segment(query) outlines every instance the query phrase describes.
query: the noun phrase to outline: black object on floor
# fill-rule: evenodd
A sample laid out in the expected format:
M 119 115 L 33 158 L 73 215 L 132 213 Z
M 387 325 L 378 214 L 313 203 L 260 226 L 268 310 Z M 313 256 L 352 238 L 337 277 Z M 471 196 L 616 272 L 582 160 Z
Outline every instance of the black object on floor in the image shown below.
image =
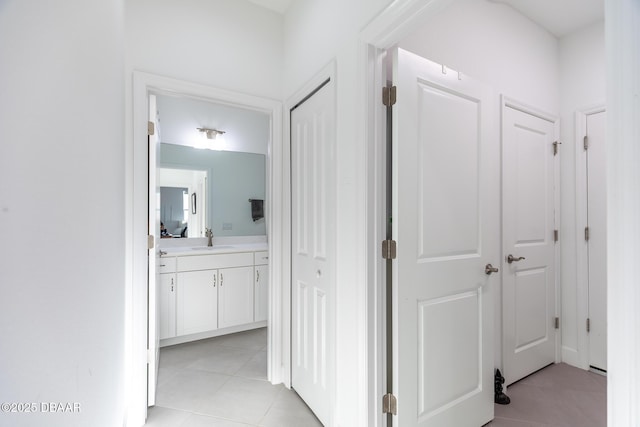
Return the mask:
M 506 379 L 502 375 L 498 368 L 496 369 L 494 381 L 495 389 L 494 402 L 497 404 L 506 405 L 510 403 L 510 399 L 507 395 L 503 393 L 503 385 Z

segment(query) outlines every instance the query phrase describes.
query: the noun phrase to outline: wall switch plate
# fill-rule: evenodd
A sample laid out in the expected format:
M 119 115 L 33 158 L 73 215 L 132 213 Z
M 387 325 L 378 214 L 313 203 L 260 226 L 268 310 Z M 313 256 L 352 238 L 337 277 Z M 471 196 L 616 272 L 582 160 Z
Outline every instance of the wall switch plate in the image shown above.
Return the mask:
M 223 223 L 222 228 L 222 230 L 232 230 L 232 223 Z

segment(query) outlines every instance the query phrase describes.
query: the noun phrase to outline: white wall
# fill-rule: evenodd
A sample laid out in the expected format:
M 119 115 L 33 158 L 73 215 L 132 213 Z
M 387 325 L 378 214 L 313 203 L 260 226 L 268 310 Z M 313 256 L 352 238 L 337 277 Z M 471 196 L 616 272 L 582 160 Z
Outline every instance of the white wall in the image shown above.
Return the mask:
M 158 126 L 160 141 L 166 143 L 219 150 L 262 154 L 266 156 L 270 133 L 270 117 L 266 114 L 226 105 L 182 97 L 164 96 L 157 95 Z M 219 135 L 214 139 L 206 139 L 205 135 L 196 128 L 211 128 L 227 132 L 223 135 Z
M 461 0 L 454 3 L 422 28 L 399 43 L 400 47 L 473 77 L 492 87 L 495 91 L 553 114 L 558 114 L 559 105 L 558 43 L 555 37 L 507 5 L 474 0 Z M 501 285 L 495 291 L 494 309 L 495 339 L 494 355 L 497 368 L 502 366 L 502 307 Z M 496 102 L 495 111 L 495 123 L 499 127 L 500 107 Z
M 121 0 L 69 0 L 65 2 L 2 0 L 0 6 L 0 180 L 0 402 L 79 402 L 81 413 L 49 414 L 0 413 L 0 425 L 41 426 L 122 426 L 124 415 L 124 213 L 123 21 Z
M 575 128 L 575 111 L 599 105 L 604 105 L 606 94 L 604 23 L 597 23 L 560 39 L 560 83 L 561 105 L 561 137 L 562 143 L 561 169 L 562 255 L 562 266 L 561 275 L 563 308 L 562 319 L 562 343 L 563 361 L 585 368 L 586 352 L 584 337 L 585 317 L 579 316 L 581 304 L 586 304 L 586 300 L 581 300 L 577 275 L 576 218 L 578 214 L 576 210 L 576 150 L 583 147 L 576 147 Z
M 473 77 L 489 85 L 498 93 L 503 93 L 519 101 L 557 115 L 559 108 L 558 44 L 555 37 L 508 5 L 479 0 L 458 0 L 421 29 L 405 39 L 399 46 L 426 58 Z
M 127 81 L 130 85 L 132 69 L 206 85 L 274 99 L 282 99 L 283 16 L 245 1 L 229 0 L 130 0 L 125 2 L 126 44 L 126 59 Z

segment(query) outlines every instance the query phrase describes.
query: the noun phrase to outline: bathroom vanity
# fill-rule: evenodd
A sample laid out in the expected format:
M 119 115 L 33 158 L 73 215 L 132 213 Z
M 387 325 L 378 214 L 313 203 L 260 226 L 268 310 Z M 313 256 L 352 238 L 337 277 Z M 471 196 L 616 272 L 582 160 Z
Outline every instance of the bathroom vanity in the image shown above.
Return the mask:
M 206 246 L 162 248 L 162 253 L 159 260 L 160 334 L 160 347 L 172 345 L 266 326 L 268 309 L 268 255 L 266 243 L 242 243 L 237 244 Z

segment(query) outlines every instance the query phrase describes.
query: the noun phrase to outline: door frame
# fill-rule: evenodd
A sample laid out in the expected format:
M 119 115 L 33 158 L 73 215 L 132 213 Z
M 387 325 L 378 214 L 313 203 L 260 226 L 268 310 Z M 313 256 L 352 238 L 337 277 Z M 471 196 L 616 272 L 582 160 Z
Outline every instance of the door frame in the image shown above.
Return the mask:
M 588 245 L 584 238 L 584 228 L 587 223 L 587 214 L 586 151 L 582 148 L 584 139 L 586 135 L 587 116 L 606 111 L 605 102 L 598 103 L 575 111 L 575 145 L 576 225 L 576 273 L 577 295 L 577 349 L 563 348 L 563 359 L 584 369 L 589 369 L 589 335 L 586 330 L 585 323 L 589 313 L 588 282 Z
M 282 223 L 277 220 L 283 217 L 283 199 L 287 198 L 283 191 L 282 122 L 282 104 L 278 101 L 139 71 L 133 71 L 132 110 L 132 139 L 127 141 L 126 154 L 126 232 L 127 238 L 125 250 L 126 275 L 125 314 L 125 377 L 128 407 L 126 425 L 141 425 L 145 423 L 147 408 L 147 343 L 148 251 L 147 247 L 148 219 L 148 154 L 147 139 L 148 97 L 150 92 L 171 95 L 183 95 L 260 112 L 270 116 L 270 135 L 267 151 L 267 173 L 266 192 L 268 202 L 266 220 L 270 256 L 269 263 L 269 279 L 270 283 L 268 329 L 268 379 L 275 384 L 283 382 L 282 355 L 283 331 L 282 324 L 286 316 L 280 308 L 284 254 L 282 250 Z
M 389 362 L 387 355 L 387 331 L 388 327 L 386 289 L 386 263 L 380 252 L 380 244 L 386 237 L 386 219 L 387 158 L 386 151 L 387 137 L 386 110 L 381 101 L 381 88 L 386 85 L 386 52 L 409 34 L 456 0 L 402 0 L 393 2 L 368 23 L 359 34 L 358 74 L 363 77 L 360 88 L 364 126 L 361 132 L 365 141 L 373 141 L 366 153 L 366 181 L 367 279 L 368 287 L 365 297 L 366 342 L 364 346 L 365 369 L 363 383 L 365 393 L 358 409 L 366 414 L 365 426 L 384 427 L 388 425 L 388 416 L 382 412 L 382 398 L 390 389 L 392 381 L 387 367 Z
M 504 117 L 506 108 L 511 108 L 553 123 L 555 141 L 560 142 L 560 120 L 558 116 L 539 109 L 505 95 L 501 93 L 500 100 L 500 128 L 501 150 L 501 186 L 500 191 L 501 207 L 501 259 L 505 260 L 506 254 L 504 248 L 504 212 L 504 185 L 505 173 L 504 169 L 505 153 Z M 562 305 L 560 281 L 561 273 L 560 262 L 561 246 L 562 242 L 560 192 L 560 158 L 562 154 L 562 145 L 558 149 L 558 155 L 554 157 L 554 227 L 559 233 L 559 238 L 554 247 L 554 260 L 555 266 L 554 270 L 555 316 L 562 320 Z M 504 345 L 505 337 L 503 302 L 504 280 L 505 269 L 503 267 L 499 288 L 499 302 L 496 312 L 500 317 L 501 336 L 500 341 L 501 347 L 501 367 L 504 373 L 504 358 L 507 350 Z M 555 343 L 555 363 L 562 362 L 562 321 L 556 331 L 554 339 Z

